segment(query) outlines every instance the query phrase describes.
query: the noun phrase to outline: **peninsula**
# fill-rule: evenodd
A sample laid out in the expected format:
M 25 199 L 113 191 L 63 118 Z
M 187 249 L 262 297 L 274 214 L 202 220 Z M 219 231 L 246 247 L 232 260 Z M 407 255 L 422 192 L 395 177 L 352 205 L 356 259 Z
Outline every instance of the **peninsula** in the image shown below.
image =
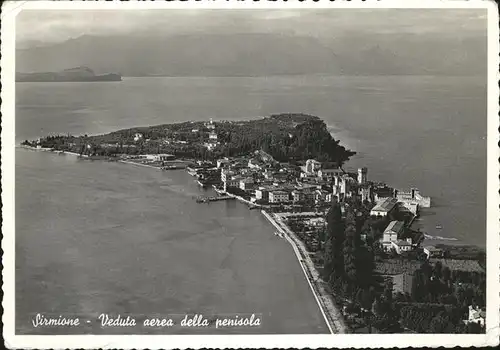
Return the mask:
M 140 127 L 121 130 L 102 135 L 88 136 L 54 135 L 32 141 L 26 140 L 23 145 L 76 153 L 91 156 L 118 157 L 122 155 L 171 154 L 179 158 L 186 158 L 206 160 L 216 160 L 222 157 L 229 157 L 243 155 L 255 149 L 261 149 L 273 156 L 278 161 L 286 161 L 295 162 L 311 158 L 329 162 L 340 166 L 356 153 L 348 150 L 332 137 L 325 124 L 319 117 L 303 114 L 290 113 L 269 116 L 247 121 L 223 121 L 213 122 L 193 121 L 144 127 Z
M 422 210 L 431 207 L 431 198 L 425 196 L 417 189 L 396 189 L 382 182 L 370 181 L 365 167 L 350 171 L 344 169 L 344 164 L 356 153 L 347 149 L 331 136 L 325 123 L 318 117 L 305 114 L 287 113 L 245 121 L 196 121 L 126 129 L 95 136 L 54 135 L 21 143 L 25 147 L 62 153 L 72 152 L 84 159 L 101 159 L 118 161 L 168 171 L 184 167 L 202 187 L 213 188 L 217 196 L 193 198 L 202 206 L 235 198 L 248 205 L 250 209 L 261 209 L 264 216 L 273 225 L 277 239 L 283 238 L 291 245 L 331 333 L 480 333 L 485 331 L 486 279 L 484 250 L 464 246 L 426 245 L 425 233 L 411 226 Z
M 101 75 L 97 75 L 88 67 L 82 66 L 68 69 L 58 72 L 45 72 L 23 73 L 16 73 L 16 82 L 90 82 L 121 81 L 122 79 L 121 75 L 113 73 Z

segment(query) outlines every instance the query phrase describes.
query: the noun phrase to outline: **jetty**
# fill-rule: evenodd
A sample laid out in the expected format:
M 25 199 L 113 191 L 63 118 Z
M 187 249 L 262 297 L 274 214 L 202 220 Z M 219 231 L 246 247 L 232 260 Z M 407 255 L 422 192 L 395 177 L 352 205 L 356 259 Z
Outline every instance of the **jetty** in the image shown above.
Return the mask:
M 218 201 L 229 200 L 235 199 L 234 197 L 228 196 L 212 196 L 208 197 L 197 197 L 196 200 L 197 203 L 206 203 Z

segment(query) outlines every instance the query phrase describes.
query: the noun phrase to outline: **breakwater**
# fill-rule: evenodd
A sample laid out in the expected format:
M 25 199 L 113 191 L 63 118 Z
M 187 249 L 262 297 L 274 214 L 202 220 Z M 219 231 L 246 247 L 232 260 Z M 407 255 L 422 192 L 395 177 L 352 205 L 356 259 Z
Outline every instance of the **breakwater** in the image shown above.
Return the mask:
M 236 198 L 229 196 L 220 196 L 216 197 L 197 197 L 196 200 L 197 203 L 205 203 L 218 201 L 229 200 L 233 200 Z

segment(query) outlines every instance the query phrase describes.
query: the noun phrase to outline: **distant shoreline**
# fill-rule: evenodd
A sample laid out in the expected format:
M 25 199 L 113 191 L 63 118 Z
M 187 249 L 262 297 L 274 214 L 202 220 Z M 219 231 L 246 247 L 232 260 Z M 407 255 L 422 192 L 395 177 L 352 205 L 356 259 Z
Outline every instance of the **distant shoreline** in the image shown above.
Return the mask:
M 91 82 L 117 82 L 122 81 L 122 77 L 120 74 L 112 73 L 107 73 L 98 75 L 91 69 L 84 66 L 72 68 L 56 72 L 32 72 L 28 73 L 22 72 L 15 72 L 15 82 Z

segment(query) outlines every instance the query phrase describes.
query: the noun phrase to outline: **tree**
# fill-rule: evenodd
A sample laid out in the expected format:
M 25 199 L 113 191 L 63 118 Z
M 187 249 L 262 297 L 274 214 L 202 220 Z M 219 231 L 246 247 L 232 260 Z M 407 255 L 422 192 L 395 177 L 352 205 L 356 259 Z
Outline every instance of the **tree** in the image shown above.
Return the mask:
M 433 318 L 432 319 L 430 323 L 429 332 L 430 333 L 445 333 L 445 331 L 448 327 L 448 322 L 443 317 L 438 315 Z
M 357 265 L 358 285 L 363 288 L 366 288 L 373 284 L 373 276 L 375 268 L 375 255 L 370 247 L 362 244 L 358 244 L 356 248 L 357 261 Z
M 385 284 L 384 289 L 383 295 L 386 302 L 390 303 L 392 302 L 393 284 L 394 284 L 392 280 L 390 279 L 388 279 Z
M 325 247 L 324 277 L 328 280 L 333 272 L 338 277 L 344 274 L 343 252 L 344 232 L 344 225 L 341 212 L 340 204 L 334 201 L 327 215 L 327 239 Z
M 434 265 L 434 276 L 439 279 L 442 277 L 443 271 L 443 266 L 441 262 L 439 261 L 437 261 Z
M 373 288 L 369 288 L 371 289 L 364 289 L 362 293 L 362 306 L 367 309 L 368 309 L 371 307 L 374 300 L 375 293 L 374 292 Z
M 334 245 L 333 240 L 334 239 L 328 238 L 324 246 L 324 259 L 323 278 L 326 280 L 331 280 L 334 275 L 333 272 L 335 264 L 336 256 L 334 249 Z
M 446 282 L 448 282 L 450 280 L 451 276 L 451 272 L 449 267 L 448 266 L 444 266 L 442 272 L 443 281 Z
M 356 235 L 355 229 L 353 225 L 348 225 L 345 232 L 346 237 L 344 243 L 344 267 L 347 278 L 350 280 L 351 284 L 356 285 L 357 283 L 357 272 L 356 249 L 356 239 L 355 235 Z
M 412 286 L 411 295 L 412 299 L 418 302 L 422 301 L 422 296 L 426 294 L 425 285 L 425 277 L 422 272 L 421 270 L 416 270 L 412 278 Z

